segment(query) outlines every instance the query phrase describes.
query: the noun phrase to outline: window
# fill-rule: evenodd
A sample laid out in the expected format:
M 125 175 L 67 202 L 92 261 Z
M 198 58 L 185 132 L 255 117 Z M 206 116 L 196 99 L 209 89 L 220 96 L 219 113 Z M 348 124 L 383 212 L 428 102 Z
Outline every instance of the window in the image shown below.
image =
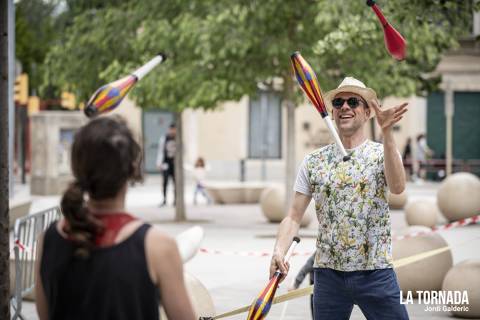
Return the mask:
M 249 112 L 249 137 L 248 154 L 249 158 L 258 159 L 277 159 L 281 158 L 281 99 L 279 95 L 272 91 L 260 91 L 258 95 L 250 99 Z

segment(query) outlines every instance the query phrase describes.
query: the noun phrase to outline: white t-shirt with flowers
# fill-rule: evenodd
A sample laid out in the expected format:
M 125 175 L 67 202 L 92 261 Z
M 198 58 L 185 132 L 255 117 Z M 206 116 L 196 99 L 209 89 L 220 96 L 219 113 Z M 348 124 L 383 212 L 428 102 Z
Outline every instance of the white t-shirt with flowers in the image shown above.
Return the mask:
M 297 177 L 294 190 L 310 196 L 314 199 L 319 228 L 316 247 L 315 267 L 329 268 L 342 271 L 353 271 L 392 268 L 391 228 L 390 217 L 387 199 L 387 187 L 384 172 L 384 160 L 383 145 L 367 140 L 359 146 L 348 151 L 351 156 L 350 161 L 342 162 L 342 156 L 335 144 L 328 145 L 309 154 L 305 157 Z

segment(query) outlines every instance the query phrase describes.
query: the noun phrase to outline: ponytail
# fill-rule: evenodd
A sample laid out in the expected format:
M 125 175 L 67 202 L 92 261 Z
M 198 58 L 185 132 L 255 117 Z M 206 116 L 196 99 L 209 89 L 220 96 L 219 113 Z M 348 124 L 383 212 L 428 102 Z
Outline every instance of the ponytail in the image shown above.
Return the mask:
M 78 181 L 70 183 L 61 200 L 61 210 L 67 222 L 63 230 L 69 237 L 77 247 L 75 251 L 75 256 L 84 258 L 88 258 L 91 250 L 94 246 L 95 235 L 103 229 L 103 224 L 90 213 L 85 205 L 84 196 L 85 192 Z
M 104 224 L 88 210 L 85 198 L 88 194 L 89 199 L 99 201 L 116 197 L 128 181 L 138 181 L 142 175 L 141 160 L 141 149 L 122 118 L 110 117 L 97 117 L 81 128 L 75 135 L 71 153 L 71 167 L 75 181 L 69 185 L 61 200 L 61 208 L 66 221 L 64 231 L 76 247 L 75 255 L 87 258 L 95 244 L 96 235 L 102 233 L 104 229 Z

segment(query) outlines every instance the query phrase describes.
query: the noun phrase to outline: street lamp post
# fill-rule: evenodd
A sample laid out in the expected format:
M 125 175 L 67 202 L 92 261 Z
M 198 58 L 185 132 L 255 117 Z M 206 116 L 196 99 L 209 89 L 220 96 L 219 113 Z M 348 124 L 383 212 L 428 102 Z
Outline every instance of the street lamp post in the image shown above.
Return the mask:
M 267 92 L 263 91 L 260 95 L 260 106 L 261 110 L 260 115 L 261 128 L 261 180 L 266 182 L 266 168 L 267 148 L 268 122 L 267 116 L 268 110 Z
M 453 154 L 453 148 L 452 139 L 453 131 L 452 124 L 454 112 L 454 103 L 453 92 L 450 80 L 448 80 L 445 87 L 445 106 L 446 128 L 446 176 L 450 176 L 452 172 Z

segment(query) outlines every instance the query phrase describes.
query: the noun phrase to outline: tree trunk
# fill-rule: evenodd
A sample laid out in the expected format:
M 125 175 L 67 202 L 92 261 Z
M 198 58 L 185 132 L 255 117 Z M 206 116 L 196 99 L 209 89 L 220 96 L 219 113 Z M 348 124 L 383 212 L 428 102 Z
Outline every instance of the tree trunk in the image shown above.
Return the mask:
M 175 166 L 175 221 L 186 221 L 186 215 L 184 197 L 184 180 L 183 157 L 183 133 L 182 112 L 175 112 L 176 134 L 176 143 Z
M 292 100 L 293 96 L 293 82 L 291 77 L 287 75 L 284 77 L 284 81 L 285 87 L 284 86 L 286 100 L 285 103 L 287 111 L 287 137 L 286 156 L 285 186 L 286 188 L 285 209 L 287 212 L 292 202 L 293 194 L 293 188 L 295 176 L 295 110 L 295 106 Z
M 8 6 L 13 4 L 9 1 L 1 1 L 0 8 L 0 67 L 1 71 L 0 88 L 0 319 L 10 319 L 10 298 L 9 249 L 9 172 L 8 168 L 9 158 L 9 148 L 8 131 L 9 127 L 8 88 L 9 75 L 8 42 L 9 33 L 8 22 L 9 18 L 8 13 Z

